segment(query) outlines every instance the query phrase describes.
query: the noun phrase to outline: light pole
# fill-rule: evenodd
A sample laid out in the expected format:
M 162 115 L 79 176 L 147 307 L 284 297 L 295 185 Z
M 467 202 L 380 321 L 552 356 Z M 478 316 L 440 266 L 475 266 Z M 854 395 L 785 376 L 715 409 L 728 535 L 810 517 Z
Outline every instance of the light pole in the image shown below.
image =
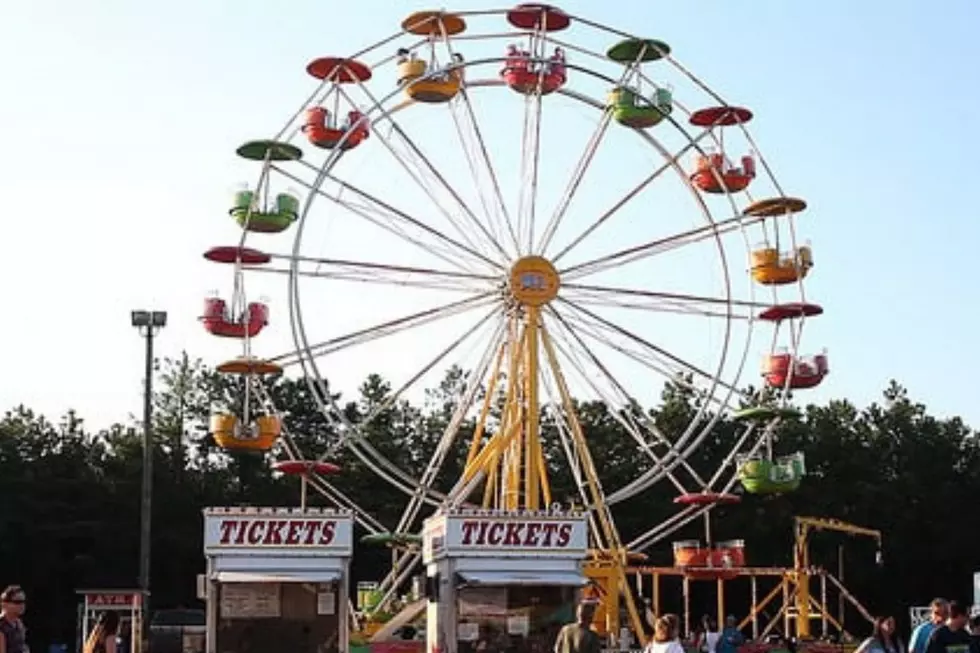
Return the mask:
M 144 642 L 148 642 L 149 630 L 150 564 L 151 556 L 151 522 L 153 467 L 152 414 L 153 345 L 154 335 L 166 325 L 167 313 L 163 311 L 133 310 L 131 314 L 131 323 L 145 340 L 145 369 L 143 407 L 143 455 L 141 497 L 141 521 L 139 563 L 139 588 L 141 592 L 141 606 L 140 651 Z

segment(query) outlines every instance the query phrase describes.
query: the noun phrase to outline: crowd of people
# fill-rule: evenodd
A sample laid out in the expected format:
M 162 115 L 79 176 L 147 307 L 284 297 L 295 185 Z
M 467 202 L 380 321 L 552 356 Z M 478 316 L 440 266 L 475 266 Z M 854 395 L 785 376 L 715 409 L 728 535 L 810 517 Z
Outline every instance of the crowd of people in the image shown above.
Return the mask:
M 929 619 L 915 628 L 912 632 L 907 649 L 898 634 L 895 619 L 889 616 L 875 619 L 872 634 L 858 645 L 854 653 L 980 653 L 980 615 L 970 618 L 967 607 L 957 602 L 938 598 L 931 602 Z M 604 643 L 591 627 L 595 615 L 596 605 L 586 602 L 579 605 L 575 622 L 564 627 L 559 633 L 554 646 L 554 653 L 601 653 Z M 724 628 L 719 630 L 715 620 L 705 617 L 694 641 L 695 650 L 699 653 L 737 653 L 746 642 L 733 617 L 728 617 Z M 686 653 L 681 640 L 681 623 L 677 615 L 667 614 L 655 619 L 653 626 L 653 634 L 643 653 Z M 785 641 L 786 647 L 791 653 L 796 653 L 797 642 Z

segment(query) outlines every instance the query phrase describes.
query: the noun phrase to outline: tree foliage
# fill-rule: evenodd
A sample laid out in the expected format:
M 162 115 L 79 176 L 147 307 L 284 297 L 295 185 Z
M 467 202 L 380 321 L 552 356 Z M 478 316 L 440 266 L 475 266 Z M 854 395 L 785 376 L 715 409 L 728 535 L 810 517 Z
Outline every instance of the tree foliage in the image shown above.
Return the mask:
M 716 511 L 711 522 L 717 539 L 745 538 L 751 565 L 790 565 L 793 515 L 828 516 L 883 530 L 887 565 L 881 571 L 871 563 L 872 547 L 848 543 L 847 583 L 874 611 L 898 615 L 936 595 L 969 598 L 972 573 L 980 568 L 980 525 L 972 518 L 980 488 L 980 440 L 959 418 L 937 419 L 894 381 L 879 402 L 860 410 L 845 399 L 805 407 L 802 419 L 782 425 L 778 438 L 780 450 L 805 452 L 809 475 L 797 493 L 769 498 L 746 496 L 741 504 Z M 24 407 L 17 407 L 0 418 L 0 582 L 24 584 L 31 597 L 30 627 L 34 647 L 73 639 L 77 587 L 134 587 L 137 570 L 142 424 L 133 424 L 91 433 L 75 412 L 54 423 Z M 229 455 L 217 450 L 206 428 L 213 406 L 240 404 L 242 387 L 187 356 L 162 362 L 158 374 L 154 416 L 153 602 L 158 608 L 194 604 L 195 576 L 203 570 L 201 508 L 212 505 L 296 505 L 299 490 L 294 479 L 275 477 L 262 457 Z M 376 374 L 365 380 L 357 397 L 335 397 L 346 420 L 356 424 L 377 413 L 361 432 L 372 447 L 414 477 L 422 475 L 467 388 L 465 371 L 454 367 L 420 405 L 392 400 L 392 385 Z M 307 382 L 282 378 L 270 387 L 270 394 L 303 452 L 326 453 L 344 469 L 332 482 L 383 523 L 394 527 L 407 497 L 379 479 L 367 463 L 346 447 L 316 406 Z M 619 488 L 651 465 L 626 431 L 630 420 L 651 419 L 668 439 L 677 437 L 697 410 L 696 399 L 680 385 L 667 384 L 660 406 L 613 410 L 598 402 L 580 402 L 575 408 L 607 490 Z M 672 513 L 676 489 L 664 483 L 614 508 L 625 541 Z M 690 459 L 697 470 L 715 470 L 730 452 L 739 431 L 734 423 L 722 418 Z M 566 503 L 577 494 L 552 423 L 544 419 L 543 425 L 555 499 Z M 435 485 L 446 490 L 461 471 L 476 422 L 471 414 L 465 418 Z M 362 550 L 355 557 L 354 576 L 359 579 L 379 579 L 388 558 L 382 551 Z M 836 570 L 838 537 L 816 537 L 811 548 L 814 563 Z M 649 551 L 653 562 L 669 564 L 670 546 L 664 541 Z M 703 536 L 700 520 L 672 538 Z M 746 609 L 745 599 L 731 599 L 734 612 Z

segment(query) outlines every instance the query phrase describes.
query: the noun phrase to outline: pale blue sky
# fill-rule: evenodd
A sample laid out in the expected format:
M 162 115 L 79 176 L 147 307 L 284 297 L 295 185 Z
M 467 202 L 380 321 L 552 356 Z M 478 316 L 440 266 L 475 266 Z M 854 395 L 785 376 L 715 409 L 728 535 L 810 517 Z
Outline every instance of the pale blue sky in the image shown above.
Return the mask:
M 209 339 L 195 319 L 207 290 L 231 285 L 227 273 L 205 264 L 199 254 L 209 245 L 233 242 L 235 225 L 225 216 L 229 190 L 255 173 L 232 153 L 241 140 L 274 134 L 313 88 L 302 70 L 312 57 L 356 51 L 392 33 L 407 12 L 426 5 L 365 0 L 354 3 L 177 0 L 167 3 L 0 0 L 0 55 L 4 88 L 0 120 L 8 154 L 0 160 L 0 178 L 8 224 L 1 270 L 7 311 L 0 346 L 5 372 L 0 379 L 0 408 L 21 402 L 53 415 L 71 406 L 99 425 L 139 411 L 142 343 L 129 326 L 128 310 L 142 306 L 168 309 L 172 321 L 159 340 L 159 353 L 174 354 L 183 349 L 212 360 L 230 356 L 234 347 Z M 973 262 L 980 233 L 980 213 L 971 199 L 980 140 L 973 129 L 980 8 L 971 0 L 801 3 L 786 0 L 598 3 L 579 0 L 564 3 L 566 11 L 670 43 L 677 58 L 730 102 L 747 105 L 757 113 L 750 127 L 787 191 L 807 199 L 812 209 L 799 220 L 800 234 L 813 242 L 817 262 L 806 293 L 828 311 L 808 326 L 805 350 L 829 349 L 833 374 L 811 398 L 847 397 L 861 404 L 877 398 L 888 378 L 898 378 L 935 411 L 980 421 L 973 382 L 980 355 L 974 332 L 977 295 Z M 273 303 L 269 352 L 280 353 L 289 341 L 283 278 L 262 287 Z M 573 112 L 559 125 L 587 140 L 590 123 Z M 348 305 L 332 296 L 318 301 L 320 320 Z M 743 380 L 754 377 L 764 337 L 757 339 Z M 504 90 L 487 93 L 483 110 L 495 112 Z M 616 185 L 616 168 L 597 171 L 599 184 Z M 380 350 L 365 363 L 384 372 L 388 354 Z M 518 147 L 520 125 L 512 122 L 511 133 L 494 132 Z M 284 236 L 270 247 L 285 252 L 293 240 Z M 463 1 L 452 7 L 469 11 L 486 5 Z M 684 290 L 684 284 L 673 281 L 656 289 Z

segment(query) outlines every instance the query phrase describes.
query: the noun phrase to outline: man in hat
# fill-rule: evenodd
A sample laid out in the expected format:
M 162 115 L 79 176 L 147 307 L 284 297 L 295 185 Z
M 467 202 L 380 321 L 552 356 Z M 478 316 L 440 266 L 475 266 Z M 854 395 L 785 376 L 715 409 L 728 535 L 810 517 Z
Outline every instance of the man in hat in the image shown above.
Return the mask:
M 10 585 L 0 593 L 0 653 L 30 653 L 26 641 L 26 630 L 21 619 L 26 607 L 26 594 L 19 586 Z

